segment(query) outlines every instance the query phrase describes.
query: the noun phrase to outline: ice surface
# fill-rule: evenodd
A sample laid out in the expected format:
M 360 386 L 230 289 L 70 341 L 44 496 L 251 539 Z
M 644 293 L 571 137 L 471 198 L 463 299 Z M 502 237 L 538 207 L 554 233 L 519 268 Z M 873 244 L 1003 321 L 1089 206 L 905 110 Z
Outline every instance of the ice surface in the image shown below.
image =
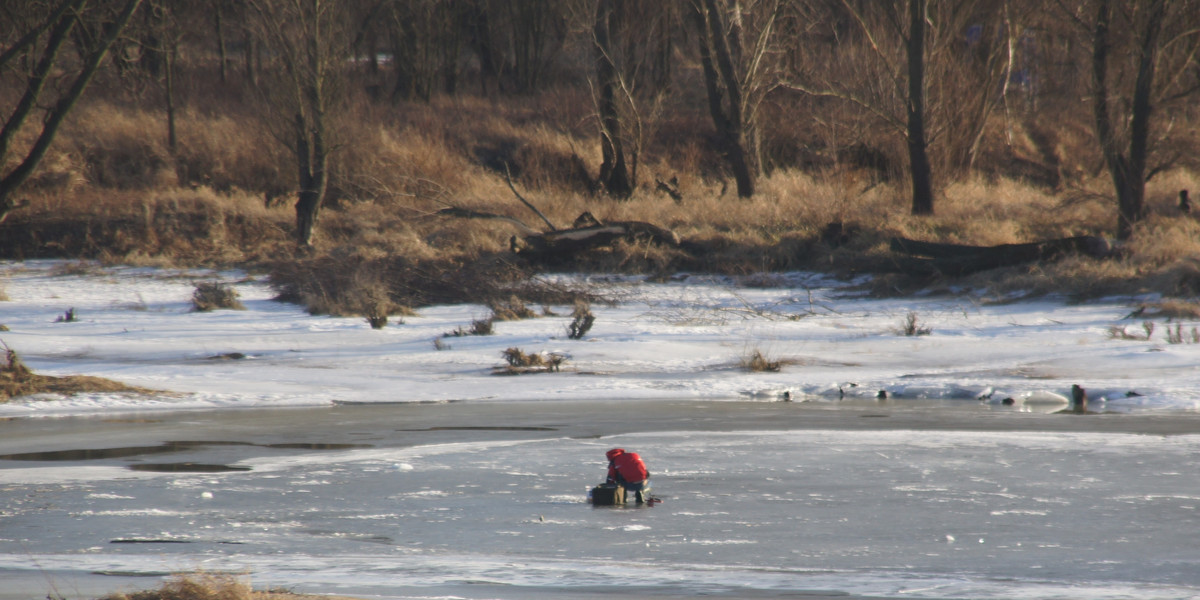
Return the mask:
M 777 400 L 785 391 L 795 400 L 874 399 L 881 389 L 898 401 L 933 399 L 975 402 L 980 395 L 997 404 L 1010 397 L 1017 408 L 1055 410 L 1036 399 L 1069 396 L 1072 383 L 1087 387 L 1092 405 L 1106 411 L 1200 409 L 1200 344 L 1169 344 L 1164 332 L 1147 341 L 1116 339 L 1109 331 L 1118 326 L 1141 332 L 1141 323 L 1124 318 L 1137 298 L 1118 298 L 1082 305 L 1067 305 L 1056 299 L 988 306 L 973 298 L 866 299 L 853 294 L 847 283 L 800 272 L 779 280 L 790 285 L 767 289 L 742 287 L 737 279 L 694 277 L 665 284 L 650 284 L 634 278 L 560 278 L 620 300 L 616 306 L 592 306 L 597 322 L 582 341 L 566 338 L 570 307 L 547 307 L 560 316 L 496 323 L 494 336 L 440 337 L 489 313 L 478 305 L 428 307 L 381 330 L 372 330 L 363 319 L 307 315 L 301 307 L 275 302 L 266 283 L 243 273 L 95 267 L 90 273 L 61 275 L 62 262 L 0 263 L 9 301 L 0 304 L 5 340 L 33 369 L 46 374 L 84 373 L 181 394 L 148 399 L 96 393 L 47 403 L 41 398 L 0 405 L 0 416 L 58 415 L 123 410 L 329 405 L 333 403 L 621 399 L 694 399 Z M 561 373 L 528 377 L 496 377 L 490 373 L 510 346 L 530 352 L 557 352 L 569 357 Z M 198 281 L 224 281 L 237 289 L 247 309 L 192 313 L 189 299 Z M 749 373 L 738 364 L 755 350 L 786 365 L 780 374 Z M 909 312 L 933 333 L 909 338 L 898 334 Z M 79 322 L 55 324 L 54 319 L 73 307 Z M 221 354 L 245 354 L 244 360 L 216 360 Z
M 807 274 L 789 274 L 790 287 L 760 289 L 713 277 L 657 285 L 619 277 L 588 282 L 621 302 L 593 308 L 597 323 L 583 340 L 566 339 L 566 315 L 497 324 L 495 336 L 433 340 L 488 313 L 480 306 L 438 306 L 377 331 L 360 319 L 315 316 L 272 300 L 268 286 L 244 273 L 109 268 L 83 275 L 60 275 L 61 262 L 4 263 L 3 341 L 40 373 L 97 375 L 168 392 L 152 398 L 108 394 L 24 399 L 0 406 L 0 455 L 90 449 L 96 458 L 0 461 L 0 600 L 58 595 L 81 597 L 154 584 L 166 573 L 199 569 L 248 573 L 256 585 L 375 597 L 529 598 L 624 595 L 765 597 L 810 594 L 919 598 L 1179 598 L 1200 596 L 1200 570 L 1194 545 L 1200 489 L 1195 457 L 1200 449 L 1200 345 L 1114 339 L 1109 328 L 1126 325 L 1132 297 L 1072 306 L 1055 299 L 990 307 L 967 298 L 869 299 L 852 295 L 846 284 Z M 586 490 L 604 475 L 603 451 L 617 445 L 646 457 L 661 506 L 611 509 L 586 505 Z M 513 377 L 491 375 L 507 346 L 569 355 L 562 373 Z M 191 312 L 189 299 L 197 281 L 225 280 L 239 289 L 246 311 Z M 1088 388 L 1093 415 L 1056 415 L 1073 383 Z M 786 362 L 781 373 L 745 373 L 737 363 L 754 349 Z M 907 338 L 896 332 L 911 311 L 934 332 Z M 170 443 L 173 451 L 142 454 L 112 451 Z M 246 468 L 237 472 L 188 472 L 199 465 Z M 79 322 L 53 322 L 72 307 Z M 230 351 L 246 354 L 245 360 L 213 360 Z
M 79 462 L 0 469 L 0 574 L 26 583 L 25 598 L 46 593 L 37 572 L 54 572 L 60 584 L 95 585 L 88 573 L 160 574 L 195 569 L 248 572 L 257 584 L 392 598 L 428 595 L 519 598 L 538 593 L 617 592 L 738 595 L 806 590 L 869 596 L 935 598 L 1176 598 L 1200 594 L 1200 559 L 1193 551 L 1200 483 L 1193 457 L 1200 451 L 1200 436 L 1067 432 L 792 429 L 807 413 L 744 411 L 729 403 L 680 404 L 681 416 L 705 411 L 729 424 L 730 431 L 675 430 L 581 437 L 585 425 L 565 426 L 562 431 L 429 427 L 398 434 L 431 418 L 472 417 L 472 406 L 421 405 L 402 410 L 345 406 L 334 416 L 323 410 L 277 411 L 273 418 L 299 431 L 320 429 L 322 436 L 373 442 L 370 448 L 326 451 L 224 444 L 186 451 L 170 460 L 227 461 L 252 469 L 235 473 L 149 474 L 127 470 L 138 458 L 109 459 L 85 469 Z M 641 451 L 650 464 L 654 489 L 665 501 L 653 507 L 594 508 L 585 503 L 587 488 L 603 476 L 605 450 L 616 445 Z M 202 438 L 254 435 L 224 411 L 170 416 L 144 430 L 149 436 L 169 435 L 183 423 Z M 605 410 L 605 404 L 570 403 L 551 418 L 572 417 L 585 424 Z M 536 403 L 513 403 L 508 421 L 545 425 Z M 86 419 L 68 419 L 61 427 L 86 429 Z

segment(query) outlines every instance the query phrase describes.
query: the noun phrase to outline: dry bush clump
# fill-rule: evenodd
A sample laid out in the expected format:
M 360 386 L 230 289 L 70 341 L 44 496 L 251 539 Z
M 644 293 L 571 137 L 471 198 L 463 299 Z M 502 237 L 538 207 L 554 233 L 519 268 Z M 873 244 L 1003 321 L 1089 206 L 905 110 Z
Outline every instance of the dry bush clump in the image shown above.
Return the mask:
M 500 321 L 511 321 L 535 318 L 539 316 L 537 312 L 528 307 L 523 299 L 517 296 L 509 296 L 507 299 L 490 301 L 488 305 L 492 312 L 492 319 Z
M 1154 322 L 1145 320 L 1142 324 L 1144 335 L 1129 332 L 1126 326 L 1120 326 L 1114 325 L 1109 328 L 1108 333 L 1110 338 L 1131 341 L 1148 341 L 1151 337 L 1155 328 Z
M 932 334 L 933 328 L 920 322 L 919 316 L 914 312 L 908 312 L 898 332 L 905 336 L 924 336 Z
M 220 282 L 202 282 L 197 285 L 192 296 L 193 310 L 197 312 L 207 312 L 219 309 L 245 310 L 245 306 L 238 299 L 239 294 L 235 288 Z
M 5 364 L 0 366 L 0 375 L 8 381 L 19 383 L 28 381 L 32 377 L 33 373 L 23 362 L 16 351 L 10 348 L 5 345 Z
M 502 356 L 507 364 L 493 370 L 493 374 L 506 375 L 558 372 L 562 363 L 567 359 L 564 355 L 553 353 L 541 353 L 527 354 L 517 347 L 511 347 L 502 352 Z
M 759 349 L 754 349 L 746 355 L 742 357 L 739 364 L 742 369 L 752 372 L 779 372 L 782 368 L 785 361 L 770 358 Z
M 59 377 L 40 375 L 35 373 L 24 364 L 17 352 L 1 342 L 4 352 L 4 360 L 0 367 L 0 402 L 5 402 L 12 398 L 44 393 L 66 395 L 93 392 L 112 392 L 148 394 L 153 392 L 147 389 L 129 386 L 113 381 L 97 377 L 85 376 L 71 376 Z
M 105 596 L 100 600 L 264 600 L 278 595 L 267 592 L 254 592 L 247 577 L 229 574 L 209 573 L 175 575 L 156 589 L 127 593 L 116 593 Z
M 473 320 L 469 328 L 465 328 L 461 326 L 452 331 L 443 334 L 444 337 L 486 336 L 494 334 L 494 318 L 490 317 L 489 318 Z
M 590 309 L 590 304 L 584 301 L 577 301 L 574 307 L 572 317 L 572 321 L 568 326 L 568 338 L 576 340 L 583 338 L 591 328 L 594 323 L 595 318 Z

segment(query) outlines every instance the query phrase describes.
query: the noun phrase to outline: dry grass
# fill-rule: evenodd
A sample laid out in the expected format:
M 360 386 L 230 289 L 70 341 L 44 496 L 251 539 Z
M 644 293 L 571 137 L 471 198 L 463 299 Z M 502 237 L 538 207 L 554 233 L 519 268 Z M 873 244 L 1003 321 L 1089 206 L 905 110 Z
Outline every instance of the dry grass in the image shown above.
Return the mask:
M 893 166 L 880 172 L 837 159 L 831 133 L 809 127 L 771 138 L 772 168 L 753 199 L 738 199 L 731 190 L 720 159 L 701 134 L 711 128 L 703 115 L 674 102 L 657 117 L 640 165 L 639 186 L 628 201 L 616 201 L 587 191 L 600 161 L 587 93 L 557 88 L 519 99 L 488 99 L 465 95 L 391 107 L 356 100 L 338 126 L 340 144 L 334 157 L 330 199 L 317 224 L 317 252 L 297 258 L 291 238 L 294 216 L 288 205 L 267 208 L 263 195 L 290 193 L 294 168 L 244 106 L 186 106 L 180 114 L 180 144 L 174 155 L 165 148 L 163 113 L 122 101 L 84 100 L 26 192 L 31 203 L 0 224 L 0 255 L 14 258 L 67 257 L 146 265 L 238 265 L 267 267 L 282 297 L 305 304 L 311 312 L 379 317 L 434 302 L 506 303 L 515 286 L 539 269 L 507 251 L 517 228 L 503 221 L 458 219 L 434 214 L 449 205 L 514 217 L 537 229 L 546 228 L 508 189 L 501 165 L 510 166 L 516 187 L 560 228 L 587 210 L 602 221 L 645 221 L 672 229 L 685 241 L 680 249 L 627 240 L 564 260 L 556 269 L 661 274 L 684 270 L 741 275 L 807 268 L 841 274 L 877 273 L 877 293 L 906 293 L 944 283 L 887 274 L 895 265 L 887 240 L 893 236 L 987 246 L 1112 231 L 1116 221 L 1108 176 L 1095 173 L 1086 130 L 1069 111 L 1052 136 L 1018 120 L 990 123 L 976 175 L 942 182 L 933 217 L 911 217 L 900 145 L 864 134 L 862 142 L 888 157 Z M 1200 297 L 1200 222 L 1173 209 L 1178 189 L 1200 190 L 1200 177 L 1184 168 L 1157 174 L 1146 190 L 1148 215 L 1118 259 L 1078 258 L 992 270 L 958 282 L 1003 300 L 1058 292 L 1082 300 L 1103 295 L 1153 293 L 1182 298 Z M 1015 167 L 1053 165 L 1053 186 Z M 655 189 L 654 181 L 676 178 L 681 201 Z M 825 162 L 798 159 L 807 143 Z M 520 291 L 522 302 L 536 302 L 538 293 Z
M 536 353 L 528 354 L 516 347 L 510 347 L 501 353 L 507 365 L 494 368 L 493 373 L 499 375 L 509 375 L 558 372 L 567 358 L 561 354 L 551 353 Z
M 906 336 L 926 336 L 932 334 L 933 328 L 921 322 L 916 312 L 908 312 L 899 330 L 899 334 Z
M 492 312 L 492 320 L 499 321 L 512 321 L 536 318 L 539 314 L 527 306 L 524 300 L 519 297 L 514 295 L 506 299 L 489 302 L 488 305 Z
M 572 321 L 568 326 L 568 338 L 576 340 L 581 339 L 589 332 L 596 318 L 591 311 L 589 303 L 582 301 L 577 301 L 573 309 Z
M 743 369 L 752 372 L 779 372 L 785 363 L 784 361 L 770 358 L 759 349 L 754 349 L 741 359 L 739 366 Z
M 247 576 L 217 573 L 195 573 L 175 575 L 157 589 L 126 593 L 115 593 L 104 596 L 99 600 L 352 600 L 344 597 L 335 596 L 296 594 L 286 590 L 254 591 Z
M 245 306 L 238 299 L 239 295 L 235 288 L 219 282 L 204 282 L 197 285 L 193 293 L 192 299 L 193 309 L 198 312 L 207 312 L 219 309 L 245 310 Z
M 130 386 L 102 378 L 87 376 L 72 376 L 56 377 L 36 374 L 21 361 L 18 353 L 0 342 L 4 349 L 4 361 L 0 366 L 0 402 L 5 402 L 16 397 L 43 394 L 69 395 L 81 393 L 100 392 L 112 392 L 145 394 L 156 393 L 151 390 Z
M 1139 316 L 1146 319 L 1163 318 L 1170 320 L 1200 320 L 1200 303 L 1178 300 L 1167 300 L 1147 304 L 1142 306 L 1143 311 Z
M 255 593 L 246 577 L 224 574 L 200 573 L 202 574 L 186 574 L 174 576 L 157 589 L 130 593 L 117 593 L 106 596 L 100 600 L 259 600 L 268 596 Z
M 494 334 L 494 318 L 487 318 L 483 319 L 473 320 L 469 328 L 459 327 L 452 331 L 443 334 L 444 337 L 486 336 Z

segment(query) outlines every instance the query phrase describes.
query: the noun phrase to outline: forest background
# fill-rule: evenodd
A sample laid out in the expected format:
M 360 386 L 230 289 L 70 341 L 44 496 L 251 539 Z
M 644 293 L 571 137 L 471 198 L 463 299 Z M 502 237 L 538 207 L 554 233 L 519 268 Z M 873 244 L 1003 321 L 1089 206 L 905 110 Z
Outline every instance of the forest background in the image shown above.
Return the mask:
M 315 313 L 387 315 L 438 302 L 493 302 L 518 294 L 533 302 L 567 290 L 517 284 L 542 269 L 640 273 L 663 277 L 686 270 L 748 275 L 807 268 L 843 274 L 872 273 L 876 293 L 935 288 L 981 290 L 993 299 L 1056 292 L 1082 299 L 1111 294 L 1200 295 L 1200 231 L 1186 197 L 1200 173 L 1200 2 L 1189 0 L 711 0 L 20 0 L 0 7 L 0 255 L 9 259 L 49 257 L 164 266 L 236 266 L 269 271 L 274 286 Z M 1020 264 L 962 276 L 908 268 L 888 242 L 896 237 L 977 245 L 999 245 L 1087 235 L 1112 239 L 1112 252 Z M 549 235 L 578 227 L 592 234 L 615 225 L 598 244 L 546 247 Z

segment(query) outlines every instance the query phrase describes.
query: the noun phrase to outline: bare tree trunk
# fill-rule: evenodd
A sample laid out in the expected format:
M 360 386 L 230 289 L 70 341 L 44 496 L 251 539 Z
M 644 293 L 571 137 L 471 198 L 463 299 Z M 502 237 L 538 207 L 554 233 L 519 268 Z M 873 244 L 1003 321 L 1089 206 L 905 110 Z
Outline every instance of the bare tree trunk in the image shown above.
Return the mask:
M 320 46 L 323 41 L 319 39 L 316 31 L 309 38 L 307 56 L 310 79 L 303 84 L 304 102 L 303 111 L 308 113 L 306 120 L 301 114 L 297 114 L 297 132 L 298 136 L 297 151 L 300 190 L 296 206 L 297 222 L 297 242 L 302 247 L 311 247 L 313 235 L 320 209 L 325 199 L 328 181 L 328 148 L 326 142 L 326 82 L 323 75 L 329 66 L 330 57 L 323 55 Z
M 906 43 L 908 74 L 907 133 L 907 143 L 912 183 L 912 199 L 911 214 L 916 215 L 929 215 L 933 213 L 933 188 L 926 129 L 925 70 L 926 0 L 909 0 L 909 37 Z
M 342 108 L 338 74 L 349 58 L 352 32 L 347 15 L 334 0 L 249 0 L 248 5 L 254 17 L 266 50 L 278 59 L 284 68 L 262 72 L 263 79 L 274 78 L 274 94 L 268 94 L 270 106 L 265 116 L 276 128 L 278 139 L 287 143 L 295 161 L 298 188 L 295 237 L 299 250 L 312 247 L 319 215 L 328 189 L 330 154 L 335 146 L 331 141 L 330 121 Z M 292 115 L 289 122 L 272 120 L 281 114 Z
M 726 27 L 720 11 L 715 0 L 703 0 L 693 5 L 693 14 L 697 21 L 700 56 L 704 74 L 710 112 L 723 153 L 735 178 L 739 197 L 746 198 L 752 197 L 755 191 L 755 181 L 745 148 L 745 132 L 743 118 L 743 90 L 736 74 Z
M 251 86 L 257 85 L 258 81 L 258 73 L 257 64 L 259 48 L 257 38 L 251 30 L 247 28 L 244 35 L 244 45 L 243 49 L 244 65 L 244 74 L 247 84 Z
M 141 4 L 141 0 L 127 0 L 116 17 L 103 31 L 103 35 L 83 58 L 83 64 L 67 88 L 43 117 L 41 131 L 23 160 L 11 171 L 0 178 L 0 223 L 18 206 L 12 195 L 29 177 L 45 155 L 63 121 L 82 95 L 115 41 Z M 44 87 L 46 76 L 54 69 L 60 49 L 80 18 L 76 10 L 62 12 L 51 32 L 41 59 L 27 82 L 23 96 L 0 130 L 0 164 L 4 164 L 10 142 L 37 104 Z M 73 5 L 77 10 L 84 2 L 76 1 Z
M 626 163 L 623 145 L 622 128 L 615 97 L 619 83 L 617 71 L 612 52 L 611 33 L 614 14 L 613 0 L 599 0 L 593 28 L 596 55 L 595 62 L 599 88 L 598 110 L 600 114 L 602 158 L 598 183 L 612 196 L 623 199 L 627 198 L 633 193 L 633 186 Z
M 176 106 L 175 97 L 175 67 L 178 49 L 178 43 L 176 38 L 172 38 L 168 43 L 164 57 L 165 61 L 164 84 L 168 136 L 168 149 L 173 156 L 176 152 L 177 148 Z
M 327 177 L 328 157 L 325 147 L 324 136 L 319 125 L 310 131 L 306 121 L 299 113 L 296 117 L 296 153 L 299 189 L 297 202 L 295 206 L 296 218 L 296 236 L 298 245 L 302 247 L 311 247 L 319 213 L 327 191 Z
M 1113 181 L 1118 207 L 1117 238 L 1124 241 L 1132 236 L 1134 225 L 1144 217 L 1145 174 L 1146 170 L 1150 121 L 1152 110 L 1151 94 L 1155 70 L 1155 56 L 1165 11 L 1164 0 L 1151 0 L 1141 7 L 1145 12 L 1145 20 L 1137 30 L 1138 65 L 1129 115 L 1129 137 L 1127 147 L 1123 149 L 1114 128 L 1108 97 L 1110 93 L 1108 85 L 1108 58 L 1111 47 L 1110 31 L 1112 8 L 1110 0 L 1100 0 L 1097 6 L 1097 17 L 1093 32 L 1093 54 L 1092 58 L 1095 128 L 1107 168 Z
M 214 0 L 214 19 L 215 31 L 219 64 L 219 78 L 222 84 L 227 83 L 227 48 L 224 31 L 224 23 L 223 6 L 224 0 Z

